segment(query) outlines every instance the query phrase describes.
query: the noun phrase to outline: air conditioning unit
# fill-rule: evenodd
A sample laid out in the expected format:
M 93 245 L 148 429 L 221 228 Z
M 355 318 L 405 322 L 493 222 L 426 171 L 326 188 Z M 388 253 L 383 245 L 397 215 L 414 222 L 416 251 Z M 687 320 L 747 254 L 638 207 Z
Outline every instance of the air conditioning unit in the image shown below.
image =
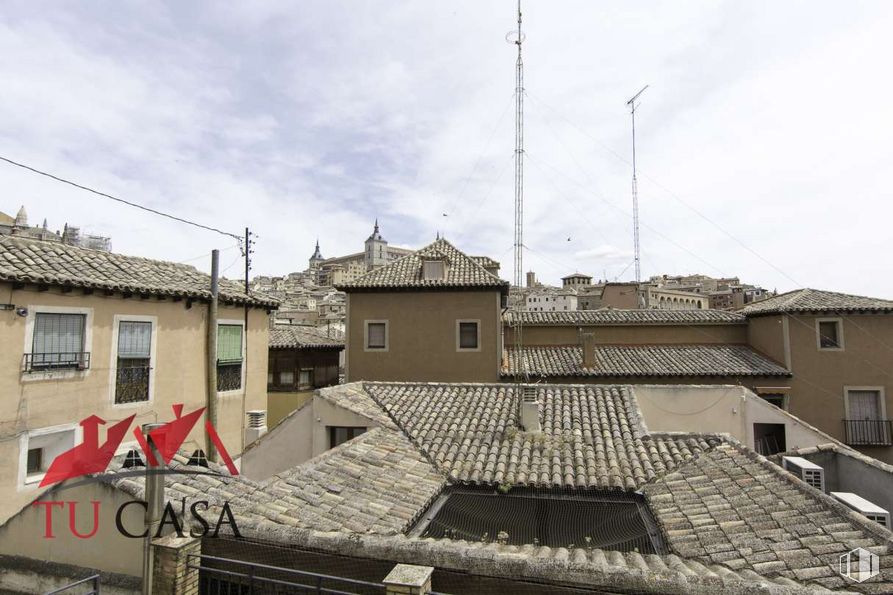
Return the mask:
M 782 456 L 782 465 L 784 469 L 792 473 L 811 486 L 823 492 L 825 491 L 824 471 L 822 467 L 802 457 L 790 456 Z
M 891 528 L 890 519 L 890 513 L 886 510 L 858 495 L 854 493 L 846 492 L 830 492 L 831 496 L 848 507 L 860 513 L 869 519 L 878 523 L 887 528 Z

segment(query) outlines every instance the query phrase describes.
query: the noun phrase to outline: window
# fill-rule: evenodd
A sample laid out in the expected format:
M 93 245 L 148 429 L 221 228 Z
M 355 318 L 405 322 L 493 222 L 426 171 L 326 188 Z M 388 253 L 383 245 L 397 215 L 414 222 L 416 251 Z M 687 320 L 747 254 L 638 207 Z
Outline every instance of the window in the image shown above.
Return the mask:
M 841 320 L 837 319 L 821 319 L 817 321 L 818 345 L 819 349 L 843 349 L 843 342 Z
M 479 321 L 475 320 L 457 321 L 457 350 L 479 350 L 480 344 Z
M 28 450 L 27 455 L 27 474 L 31 475 L 44 472 L 47 470 L 43 465 L 43 448 L 33 448 Z
M 26 355 L 26 371 L 65 368 L 85 369 L 89 367 L 89 354 L 84 352 L 86 318 L 85 314 L 71 314 L 39 312 L 35 314 L 31 354 Z
M 445 268 L 444 261 L 440 260 L 433 260 L 429 261 L 424 261 L 423 266 L 423 276 L 425 280 L 443 280 L 445 275 Z
M 21 485 L 39 483 L 51 464 L 56 457 L 74 446 L 75 440 L 75 430 L 73 426 L 67 426 L 63 428 L 58 427 L 33 430 L 20 438 L 19 480 Z
M 312 383 L 312 369 L 300 369 L 299 386 L 302 388 L 310 387 Z
M 845 389 L 845 406 L 847 418 L 845 422 L 846 436 L 846 443 L 852 445 L 893 445 L 893 428 L 886 416 L 883 389 L 876 387 L 854 387 Z
M 387 321 L 367 321 L 365 329 L 366 333 L 366 337 L 365 346 L 366 350 L 374 350 L 387 351 L 388 347 L 388 342 Z
M 120 321 L 118 329 L 117 360 L 115 396 L 114 403 L 119 404 L 148 401 L 150 384 L 152 323 L 147 321 Z
M 218 392 L 237 390 L 241 389 L 242 365 L 242 326 L 235 324 L 219 324 L 218 329 L 217 360 L 217 388 Z
M 328 426 L 329 434 L 329 448 L 333 448 L 358 436 L 366 432 L 367 427 L 352 427 Z
M 766 401 L 776 406 L 781 409 L 786 409 L 786 395 L 783 393 L 760 393 L 759 396 Z
M 279 375 L 280 385 L 285 385 L 290 386 L 294 384 L 294 371 L 282 371 Z

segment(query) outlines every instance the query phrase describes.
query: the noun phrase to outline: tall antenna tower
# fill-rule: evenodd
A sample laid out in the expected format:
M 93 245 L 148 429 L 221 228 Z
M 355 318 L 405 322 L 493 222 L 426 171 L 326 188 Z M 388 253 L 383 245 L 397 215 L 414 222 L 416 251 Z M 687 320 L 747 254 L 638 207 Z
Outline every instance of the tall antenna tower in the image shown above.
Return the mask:
M 637 283 L 641 281 L 640 243 L 639 224 L 638 193 L 637 188 L 636 154 L 635 133 L 635 112 L 638 105 L 636 101 L 648 87 L 646 84 L 642 89 L 631 98 L 627 103 L 630 107 L 632 126 L 632 169 L 633 167 L 632 182 L 633 216 L 634 230 L 634 251 L 635 279 Z
M 517 48 L 515 102 L 516 108 L 515 131 L 515 179 L 514 196 L 515 200 L 514 215 L 514 270 L 513 285 L 518 288 L 522 287 L 523 235 L 523 189 L 524 123 L 523 108 L 524 104 L 523 99 L 524 93 L 522 47 L 525 36 L 521 29 L 522 22 L 521 1 L 518 0 L 517 11 L 517 30 L 509 32 L 505 37 L 508 42 L 516 44 Z

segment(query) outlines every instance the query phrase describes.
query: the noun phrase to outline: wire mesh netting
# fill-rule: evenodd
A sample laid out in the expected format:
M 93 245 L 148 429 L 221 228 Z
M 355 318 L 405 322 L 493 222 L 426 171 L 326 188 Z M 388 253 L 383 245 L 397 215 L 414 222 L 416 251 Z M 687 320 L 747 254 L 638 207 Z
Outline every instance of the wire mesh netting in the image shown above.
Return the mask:
M 590 491 L 575 491 L 532 489 L 515 489 L 508 493 L 470 488 L 453 488 L 446 491 L 432 508 L 433 516 L 425 514 L 421 534 L 425 537 L 461 539 L 471 541 L 495 541 L 515 545 L 532 544 L 553 547 L 592 547 L 626 552 L 663 553 L 662 541 L 643 499 L 636 494 Z

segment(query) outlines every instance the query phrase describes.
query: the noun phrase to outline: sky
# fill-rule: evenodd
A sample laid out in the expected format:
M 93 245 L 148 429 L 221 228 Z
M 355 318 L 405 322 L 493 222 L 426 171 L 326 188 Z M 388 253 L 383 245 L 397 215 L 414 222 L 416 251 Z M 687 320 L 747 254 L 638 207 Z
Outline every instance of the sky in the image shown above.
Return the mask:
M 378 2 L 321 1 L 228 3 L 176 2 L 5 3 L 0 19 L 0 155 L 141 204 L 237 234 L 248 227 L 258 236 L 251 274 L 281 275 L 304 269 L 317 239 L 326 258 L 360 251 L 376 217 L 389 243 L 414 249 L 432 242 L 438 232 L 467 253 L 496 258 L 506 279 L 512 275 L 515 46 L 504 39 L 517 21 L 514 1 Z M 633 280 L 630 118 L 626 101 L 647 83 L 636 117 L 643 278 L 661 273 L 730 276 L 780 292 L 804 286 L 893 299 L 890 253 L 893 178 L 893 35 L 893 3 L 884 1 L 528 2 L 524 7 L 525 137 L 523 269 L 552 285 L 573 271 L 613 280 Z M 24 204 L 31 222 L 60 230 L 65 222 L 111 238 L 115 252 L 182 262 L 207 270 L 212 248 L 220 249 L 223 275 L 239 279 L 243 268 L 235 239 L 150 215 L 0 162 L 0 211 L 13 215 Z

